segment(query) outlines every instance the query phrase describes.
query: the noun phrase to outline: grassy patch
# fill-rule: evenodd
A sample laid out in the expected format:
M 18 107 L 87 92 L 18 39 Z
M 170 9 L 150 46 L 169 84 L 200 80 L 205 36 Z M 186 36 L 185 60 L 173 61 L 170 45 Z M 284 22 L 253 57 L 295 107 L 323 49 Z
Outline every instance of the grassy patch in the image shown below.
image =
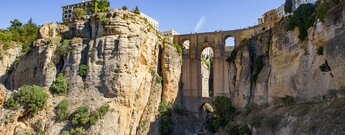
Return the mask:
M 326 2 L 322 2 L 317 8 L 316 11 L 317 11 L 316 15 L 318 19 L 322 22 L 326 21 L 325 20 L 326 14 L 327 16 L 328 11 L 330 8 L 330 7 L 329 3 L 325 1 Z
M 183 53 L 183 49 L 182 46 L 178 44 L 174 44 L 175 49 L 176 48 L 177 52 L 181 57 Z

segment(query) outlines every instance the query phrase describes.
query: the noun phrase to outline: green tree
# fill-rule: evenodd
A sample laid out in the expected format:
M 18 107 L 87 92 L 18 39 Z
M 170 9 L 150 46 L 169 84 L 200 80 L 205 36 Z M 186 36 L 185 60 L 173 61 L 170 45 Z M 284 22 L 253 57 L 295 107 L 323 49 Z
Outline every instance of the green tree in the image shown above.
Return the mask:
M 292 30 L 296 27 L 298 27 L 300 32 L 299 35 L 299 39 L 301 40 L 305 40 L 305 39 L 308 35 L 308 29 L 313 26 L 313 25 L 315 21 L 315 13 L 314 15 L 315 8 L 313 4 L 302 4 L 294 13 L 292 17 L 290 18 L 289 23 L 288 30 Z
M 11 27 L 15 28 L 16 29 L 20 28 L 20 26 L 21 28 L 23 24 L 17 19 L 12 20 L 14 21 L 10 21 L 11 25 Z
M 74 13 L 75 18 L 80 19 L 84 14 L 85 16 L 85 10 L 81 8 L 77 8 L 73 10 L 73 15 Z
M 97 0 L 92 0 L 90 6 L 89 4 L 91 11 L 91 12 L 95 13 L 99 12 L 99 1 Z
M 100 0 L 99 5 L 98 4 L 99 8 L 98 6 L 100 12 L 108 12 L 109 11 L 110 3 L 108 0 Z
M 23 85 L 15 95 L 15 101 L 16 99 L 19 103 L 23 104 L 26 110 L 26 112 L 31 113 L 35 113 L 43 109 L 46 104 L 48 99 L 48 94 L 42 89 L 44 88 L 35 85 L 31 86 L 25 85 L 24 87 Z
M 222 96 L 220 97 L 216 97 L 214 102 L 215 114 L 221 119 L 226 121 L 220 125 L 225 126 L 226 123 L 230 121 L 234 118 L 236 114 L 236 110 L 235 109 L 232 105 L 232 104 L 231 100 L 227 97 Z
M 123 6 L 122 9 L 123 10 L 128 10 L 128 7 L 127 6 Z
M 291 13 L 292 11 L 293 5 L 292 0 L 286 0 L 285 2 L 284 9 L 285 13 Z
M 73 125 L 78 126 L 84 126 L 88 124 L 89 120 L 89 106 L 82 106 L 78 108 L 77 108 L 75 112 L 73 113 L 71 122 L 72 122 Z
M 136 6 L 134 11 L 133 12 L 133 13 L 138 14 L 140 14 L 140 10 L 139 10 L 138 6 Z
M 57 76 L 56 80 L 55 80 L 50 88 L 54 94 L 61 95 L 62 95 L 66 94 L 68 90 L 68 86 L 67 82 L 62 73 L 61 73 Z

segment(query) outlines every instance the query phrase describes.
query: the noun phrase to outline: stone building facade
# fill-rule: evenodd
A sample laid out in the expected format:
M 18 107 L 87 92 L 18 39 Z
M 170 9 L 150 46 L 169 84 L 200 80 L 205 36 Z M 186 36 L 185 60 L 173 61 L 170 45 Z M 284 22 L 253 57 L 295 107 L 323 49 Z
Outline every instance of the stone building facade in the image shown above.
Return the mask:
M 74 18 L 75 17 L 73 13 L 74 9 L 79 8 L 84 9 L 86 14 L 87 15 L 88 15 L 92 14 L 90 10 L 89 6 L 91 3 L 91 1 L 86 2 L 82 1 L 84 2 L 69 5 L 65 6 L 62 7 L 62 21 L 65 22 L 71 22 Z

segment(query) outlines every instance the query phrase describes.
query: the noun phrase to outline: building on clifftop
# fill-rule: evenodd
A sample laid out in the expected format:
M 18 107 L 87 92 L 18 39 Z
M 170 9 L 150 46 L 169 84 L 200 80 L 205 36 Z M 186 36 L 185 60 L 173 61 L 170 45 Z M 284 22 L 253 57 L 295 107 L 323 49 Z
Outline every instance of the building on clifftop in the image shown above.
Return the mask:
M 91 1 L 85 2 L 86 1 L 81 1 L 83 2 L 79 3 L 68 5 L 62 7 L 62 21 L 65 22 L 71 22 L 74 18 L 75 16 L 73 12 L 75 10 L 73 9 L 80 8 L 85 10 L 85 14 L 88 15 L 92 14 L 92 12 L 90 10 L 89 6 L 91 3 Z

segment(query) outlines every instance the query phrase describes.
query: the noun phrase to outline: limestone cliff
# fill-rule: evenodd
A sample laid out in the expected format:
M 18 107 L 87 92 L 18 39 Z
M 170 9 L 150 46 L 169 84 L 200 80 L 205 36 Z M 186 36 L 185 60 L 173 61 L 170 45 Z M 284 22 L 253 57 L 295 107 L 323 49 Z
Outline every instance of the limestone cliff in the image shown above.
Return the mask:
M 61 73 L 68 79 L 68 94 L 65 96 L 56 96 L 50 95 L 47 107 L 37 115 L 33 117 L 28 117 L 22 116 L 21 109 L 13 111 L 1 107 L 0 115 L 0 119 L 7 119 L 11 117 L 11 122 L 0 121 L 0 133 L 9 134 L 34 133 L 33 124 L 40 121 L 45 134 L 61 134 L 63 130 L 68 130 L 70 127 L 67 122 L 59 122 L 55 121 L 54 107 L 63 99 L 68 99 L 71 103 L 71 111 L 82 105 L 88 105 L 94 109 L 98 106 L 105 104 L 110 105 L 110 112 L 106 114 L 104 118 L 91 127 L 87 132 L 91 134 L 104 134 L 121 135 L 146 134 L 157 129 L 157 122 L 158 107 L 162 99 L 173 102 L 176 98 L 179 86 L 179 81 L 181 69 L 181 57 L 177 52 L 175 48 L 170 41 L 165 40 L 161 35 L 150 26 L 144 18 L 139 15 L 126 11 L 118 10 L 114 10 L 107 13 L 99 13 L 67 25 L 52 23 L 43 25 L 38 34 L 38 38 L 33 45 L 31 51 L 20 57 L 20 61 L 15 63 L 12 71 L 6 79 L 6 87 L 10 90 L 6 90 L 8 94 L 24 85 L 36 85 L 44 87 L 47 93 L 49 93 L 49 89 L 58 74 Z M 87 72 L 85 77 L 79 74 L 80 66 L 87 65 Z
M 345 124 L 338 121 L 345 120 L 337 116 L 345 115 L 339 111 L 344 109 L 342 105 L 344 99 L 333 102 L 334 98 L 342 98 L 345 85 L 345 65 L 344 61 L 345 53 L 345 1 L 328 0 L 331 6 L 326 17 L 325 22 L 317 21 L 312 27 L 308 29 L 308 36 L 306 40 L 300 40 L 298 36 L 300 31 L 297 28 L 291 31 L 287 31 L 288 17 L 279 22 L 271 29 L 259 35 L 253 37 L 242 42 L 241 45 L 236 47 L 237 52 L 236 57 L 233 61 L 229 62 L 230 68 L 230 80 L 231 84 L 230 88 L 231 96 L 234 105 L 247 111 L 256 107 L 256 109 L 261 108 L 262 112 L 258 113 L 257 110 L 248 117 L 244 118 L 248 125 L 253 126 L 252 130 L 254 134 L 300 134 L 304 133 L 309 134 L 340 134 L 345 130 L 341 127 Z M 287 100 L 293 100 L 296 106 L 286 107 L 279 106 L 280 102 L 290 102 Z M 267 121 L 259 129 L 255 122 L 249 122 L 247 121 Z M 320 122 L 318 119 L 322 119 L 325 123 Z M 270 108 L 262 109 L 268 106 Z M 271 105 L 279 105 L 274 107 Z
M 232 94 L 233 100 L 238 107 L 243 107 L 248 103 L 255 103 L 261 105 L 272 104 L 275 97 L 293 96 L 297 102 L 317 101 L 333 89 L 342 89 L 345 85 L 344 75 L 345 65 L 343 59 L 345 55 L 344 51 L 345 19 L 345 12 L 342 0 L 338 5 L 330 10 L 325 23 L 319 21 L 307 31 L 309 36 L 307 40 L 301 41 L 298 37 L 299 30 L 297 28 L 293 31 L 287 31 L 286 28 L 287 23 L 286 19 L 282 20 L 274 27 L 268 31 L 242 42 L 240 46 L 236 47 L 238 51 L 234 62 L 229 62 L 231 71 L 231 86 L 230 90 Z M 322 72 L 320 68 L 327 61 L 331 71 Z M 255 76 L 255 68 L 262 64 L 262 66 Z M 318 48 L 324 51 L 318 52 Z

